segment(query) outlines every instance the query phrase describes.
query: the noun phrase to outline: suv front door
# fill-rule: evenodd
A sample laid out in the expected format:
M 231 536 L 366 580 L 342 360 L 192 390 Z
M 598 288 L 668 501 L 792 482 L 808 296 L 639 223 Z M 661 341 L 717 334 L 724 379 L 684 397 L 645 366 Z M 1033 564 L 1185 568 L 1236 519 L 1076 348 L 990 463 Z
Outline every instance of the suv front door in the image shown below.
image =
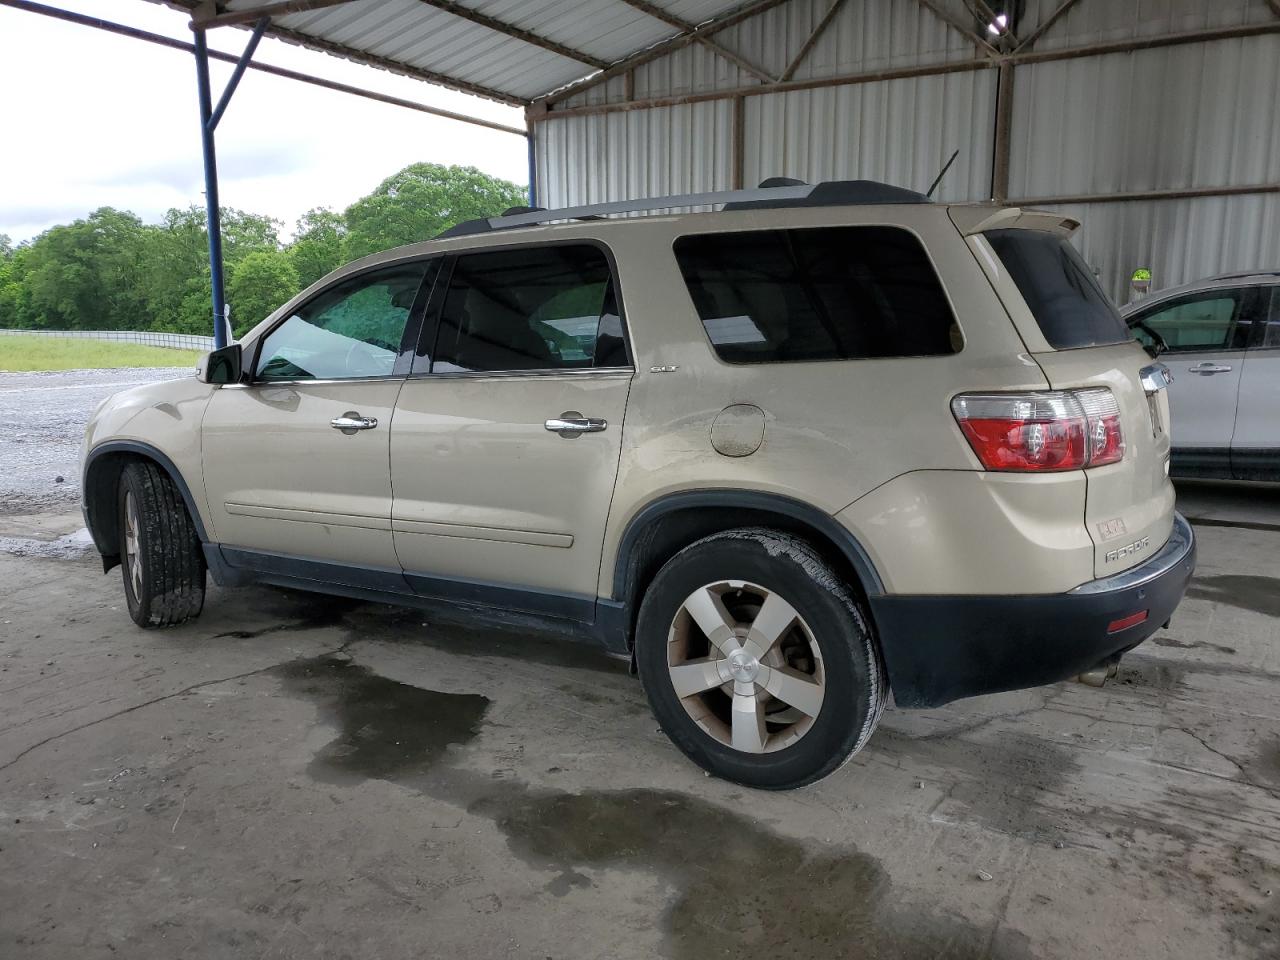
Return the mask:
M 1146 345 L 1153 341 L 1148 329 L 1161 336 L 1169 348 L 1159 357 L 1172 371 L 1174 382 L 1169 391 L 1173 473 L 1183 476 L 1231 477 L 1230 452 L 1241 373 L 1250 331 L 1243 313 L 1251 292 L 1246 288 L 1202 291 L 1161 302 L 1127 319 L 1136 337 Z
M 623 420 L 632 375 L 611 263 L 601 246 L 580 242 L 479 251 L 456 256 L 439 282 L 424 327 L 423 346 L 398 401 L 391 437 L 392 523 L 397 554 L 412 587 L 423 595 L 501 604 L 520 610 L 592 621 L 604 531 L 618 467 Z
M 390 526 L 389 433 L 395 400 L 409 367 L 418 332 L 414 307 L 430 265 L 433 273 L 438 261 L 412 262 L 381 268 L 341 281 L 311 298 L 257 342 L 250 383 L 225 386 L 214 393 L 203 420 L 203 466 L 215 536 L 233 563 L 274 571 L 282 554 L 293 560 L 326 562 L 324 577 L 361 586 L 376 586 L 379 575 L 400 579 Z M 306 577 L 306 568 L 293 567 L 289 572 Z

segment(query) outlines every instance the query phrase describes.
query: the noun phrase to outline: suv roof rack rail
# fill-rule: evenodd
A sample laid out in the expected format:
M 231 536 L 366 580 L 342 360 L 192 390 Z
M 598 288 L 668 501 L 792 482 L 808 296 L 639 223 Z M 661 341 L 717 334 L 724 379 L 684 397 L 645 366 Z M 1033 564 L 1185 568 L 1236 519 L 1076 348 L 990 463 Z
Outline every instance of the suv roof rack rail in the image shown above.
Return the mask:
M 1258 269 L 1217 274 L 1209 279 L 1216 280 L 1242 279 L 1257 276 L 1280 276 L 1280 269 Z
M 565 220 L 597 219 L 612 214 L 654 211 L 677 208 L 721 204 L 724 211 L 844 205 L 931 203 L 922 193 L 870 180 L 833 181 L 810 185 L 801 181 L 778 177 L 767 179 L 756 189 L 696 193 L 609 202 L 548 210 L 537 208 L 514 208 L 500 216 L 463 221 L 439 234 L 436 239 L 478 234 Z

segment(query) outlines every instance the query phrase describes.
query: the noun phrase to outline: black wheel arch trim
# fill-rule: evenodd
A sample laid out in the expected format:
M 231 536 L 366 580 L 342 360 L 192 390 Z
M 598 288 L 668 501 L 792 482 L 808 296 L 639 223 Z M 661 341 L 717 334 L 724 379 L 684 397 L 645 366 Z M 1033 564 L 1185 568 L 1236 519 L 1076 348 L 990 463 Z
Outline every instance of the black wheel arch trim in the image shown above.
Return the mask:
M 151 444 L 133 440 L 109 440 L 94 446 L 87 455 L 82 470 L 81 486 L 82 508 L 86 524 L 93 538 L 95 545 L 104 558 L 104 567 L 110 569 L 106 559 L 117 556 L 113 544 L 104 544 L 99 540 L 100 519 L 94 511 L 95 493 L 89 483 L 94 466 L 102 457 L 112 454 L 132 454 L 152 460 L 165 470 L 179 490 L 201 541 L 205 543 L 209 542 L 202 517 L 196 506 L 188 484 L 180 471 L 169 456 Z
M 650 524 L 668 514 L 700 507 L 733 507 L 775 513 L 810 526 L 831 541 L 843 554 L 860 578 L 862 589 L 869 598 L 884 595 L 883 583 L 869 555 L 855 535 L 825 511 L 785 495 L 761 491 L 713 488 L 667 494 L 649 502 L 631 518 L 619 542 L 613 575 L 612 598 L 625 603 L 631 598 L 635 571 L 631 561 L 641 537 Z

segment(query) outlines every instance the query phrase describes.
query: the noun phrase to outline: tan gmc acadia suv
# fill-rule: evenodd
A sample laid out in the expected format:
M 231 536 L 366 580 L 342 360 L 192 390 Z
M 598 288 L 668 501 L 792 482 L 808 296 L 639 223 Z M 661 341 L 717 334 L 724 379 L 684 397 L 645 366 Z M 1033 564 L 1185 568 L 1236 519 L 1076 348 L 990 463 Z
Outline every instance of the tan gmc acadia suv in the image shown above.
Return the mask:
M 551 211 L 518 210 L 347 265 L 294 298 L 243 338 L 203 360 L 198 377 L 138 387 L 106 400 L 88 424 L 83 460 L 85 517 L 107 569 L 121 563 L 129 613 L 140 626 L 172 625 L 200 613 L 207 569 L 220 584 L 266 583 L 404 604 L 462 604 L 490 623 L 541 621 L 632 660 L 661 726 L 688 757 L 715 775 L 759 788 L 793 788 L 832 773 L 868 739 L 891 692 L 899 707 L 933 707 L 961 697 L 1044 684 L 1107 667 L 1170 620 L 1194 568 L 1195 544 L 1168 479 L 1166 371 L 1135 342 L 1067 237 L 1079 225 L 1057 214 L 979 205 L 948 206 L 882 183 L 852 182 L 783 186 Z M 720 205 L 719 212 L 606 219 L 606 214 Z

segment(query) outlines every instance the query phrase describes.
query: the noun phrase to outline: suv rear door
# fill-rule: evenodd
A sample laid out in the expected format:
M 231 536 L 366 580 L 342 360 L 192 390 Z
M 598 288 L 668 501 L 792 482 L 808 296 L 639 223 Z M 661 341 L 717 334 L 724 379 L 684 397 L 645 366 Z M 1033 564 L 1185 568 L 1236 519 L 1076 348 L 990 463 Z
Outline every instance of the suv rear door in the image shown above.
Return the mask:
M 1246 353 L 1241 377 L 1231 458 L 1234 478 L 1245 480 L 1280 480 L 1280 286 L 1261 286 L 1255 288 L 1254 308 L 1259 322 L 1253 345 Z
M 1023 214 L 1017 227 L 996 221 L 996 228 L 971 230 L 970 242 L 1033 357 L 1055 391 L 1106 386 L 1113 394 L 1119 408 L 1125 451 L 1120 461 L 1083 470 L 1088 484 L 1083 521 L 1094 544 L 1094 577 L 1105 577 L 1150 559 L 1168 539 L 1173 523 L 1174 490 L 1168 479 L 1169 450 L 1167 392 L 1148 371 L 1154 362 L 1131 335 L 1085 261 L 1066 239 L 1076 222 L 1045 214 Z
M 632 374 L 609 252 L 596 243 L 579 242 L 484 249 L 454 256 L 436 286 L 413 371 L 400 394 L 391 433 L 392 521 L 396 551 L 412 587 L 422 593 L 592 621 L 603 538 L 619 460 L 623 421 Z
M 1230 456 L 1243 365 L 1251 327 L 1247 315 L 1253 296 L 1252 288 L 1215 288 L 1166 299 L 1133 313 L 1127 320 L 1137 338 L 1149 346 L 1153 340 L 1150 330 L 1161 337 L 1169 348 L 1159 356 L 1173 374 L 1174 382 L 1169 391 L 1174 474 L 1182 476 L 1231 477 Z

